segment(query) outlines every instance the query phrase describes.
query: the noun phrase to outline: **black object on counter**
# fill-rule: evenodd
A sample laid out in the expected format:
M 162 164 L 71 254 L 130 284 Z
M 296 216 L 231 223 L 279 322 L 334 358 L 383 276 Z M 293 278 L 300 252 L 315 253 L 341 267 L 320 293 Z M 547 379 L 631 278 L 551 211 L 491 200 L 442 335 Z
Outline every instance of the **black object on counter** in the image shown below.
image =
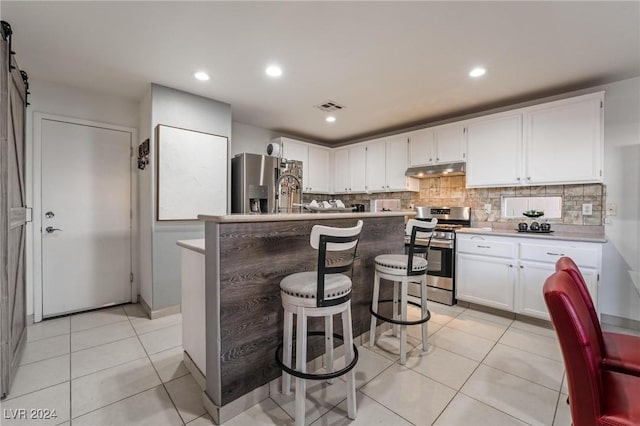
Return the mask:
M 358 204 L 351 204 L 351 208 L 352 207 L 354 212 L 364 212 L 365 210 L 365 206 L 366 205 L 357 203 Z

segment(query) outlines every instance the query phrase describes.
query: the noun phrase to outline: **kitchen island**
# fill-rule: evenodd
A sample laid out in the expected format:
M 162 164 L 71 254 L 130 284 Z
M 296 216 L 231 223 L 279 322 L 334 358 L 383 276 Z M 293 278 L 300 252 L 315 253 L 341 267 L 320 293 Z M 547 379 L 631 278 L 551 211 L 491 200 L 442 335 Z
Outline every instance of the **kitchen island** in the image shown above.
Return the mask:
M 248 407 L 269 396 L 269 383 L 280 376 L 281 372 L 275 361 L 275 352 L 282 340 L 283 311 L 281 304 L 279 283 L 285 276 L 297 272 L 315 270 L 317 266 L 317 253 L 309 244 L 311 229 L 316 224 L 338 227 L 352 227 L 359 219 L 364 222 L 353 273 L 352 310 L 354 336 L 359 336 L 368 331 L 370 320 L 369 306 L 372 298 L 374 259 L 379 253 L 404 253 L 404 229 L 405 217 L 415 215 L 413 211 L 401 212 L 359 213 L 315 213 L 260 215 L 199 216 L 205 223 L 206 386 L 204 400 L 207 410 L 219 425 Z M 320 340 L 309 347 L 309 361 L 319 356 L 324 352 L 324 342 Z M 308 330 L 323 330 L 324 323 L 311 321 Z M 341 322 L 334 320 L 335 333 L 341 333 Z

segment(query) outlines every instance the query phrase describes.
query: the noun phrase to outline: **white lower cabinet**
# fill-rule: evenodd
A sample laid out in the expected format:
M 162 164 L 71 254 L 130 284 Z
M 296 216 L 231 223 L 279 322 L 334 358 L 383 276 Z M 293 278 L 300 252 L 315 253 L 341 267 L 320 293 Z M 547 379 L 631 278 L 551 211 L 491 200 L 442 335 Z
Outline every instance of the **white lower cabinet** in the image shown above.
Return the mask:
M 538 239 L 514 237 L 498 237 L 483 235 L 457 234 L 456 297 L 461 300 L 484 305 L 550 321 L 543 295 L 543 286 L 546 279 L 555 272 L 555 262 L 562 256 L 569 256 L 578 264 L 597 309 L 599 272 L 601 267 L 602 244 L 598 243 L 555 240 L 542 241 Z
M 456 297 L 461 300 L 510 311 L 514 310 L 514 263 L 512 259 L 463 253 L 459 253 L 457 258 Z

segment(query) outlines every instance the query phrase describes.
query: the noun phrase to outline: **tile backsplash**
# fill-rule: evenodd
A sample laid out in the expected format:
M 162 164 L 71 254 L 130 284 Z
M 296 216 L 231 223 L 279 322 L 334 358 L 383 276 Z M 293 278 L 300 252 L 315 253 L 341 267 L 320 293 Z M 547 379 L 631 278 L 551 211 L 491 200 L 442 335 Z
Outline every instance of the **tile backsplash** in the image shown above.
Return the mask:
M 547 220 L 551 223 L 574 225 L 602 225 L 605 201 L 605 193 L 603 184 L 585 184 L 488 188 L 466 189 L 465 176 L 453 176 L 420 179 L 420 192 L 396 192 L 369 194 L 339 194 L 334 196 L 313 194 L 304 194 L 303 201 L 308 202 L 313 199 L 320 200 L 326 200 L 334 198 L 341 199 L 347 206 L 353 203 L 360 203 L 382 198 L 401 198 L 403 208 L 410 208 L 414 206 L 470 206 L 472 210 L 472 221 L 479 222 L 518 222 L 523 219 L 511 219 L 501 218 L 501 197 L 506 195 L 518 197 L 541 196 L 549 195 L 562 196 L 562 218 Z M 592 203 L 592 215 L 582 216 L 582 203 Z M 484 208 L 485 204 L 492 204 L 491 213 L 485 213 Z

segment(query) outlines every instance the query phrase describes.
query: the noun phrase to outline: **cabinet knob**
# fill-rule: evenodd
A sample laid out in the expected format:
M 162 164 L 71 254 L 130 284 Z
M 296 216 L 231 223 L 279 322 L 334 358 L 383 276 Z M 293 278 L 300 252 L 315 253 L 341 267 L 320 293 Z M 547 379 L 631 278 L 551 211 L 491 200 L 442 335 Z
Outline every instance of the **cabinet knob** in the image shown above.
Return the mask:
M 436 158 L 436 161 L 439 161 L 439 158 Z
M 522 179 L 519 177 L 517 177 L 516 180 L 519 181 Z
M 519 269 L 524 269 L 524 266 L 522 265 L 518 266 L 521 268 Z
M 386 187 L 384 185 L 380 188 L 384 189 Z
M 526 177 L 526 178 L 529 182 L 531 179 L 531 177 Z
M 432 161 L 434 160 L 431 158 L 429 158 L 430 163 Z
M 514 267 L 511 263 L 509 266 L 509 268 L 513 268 Z

